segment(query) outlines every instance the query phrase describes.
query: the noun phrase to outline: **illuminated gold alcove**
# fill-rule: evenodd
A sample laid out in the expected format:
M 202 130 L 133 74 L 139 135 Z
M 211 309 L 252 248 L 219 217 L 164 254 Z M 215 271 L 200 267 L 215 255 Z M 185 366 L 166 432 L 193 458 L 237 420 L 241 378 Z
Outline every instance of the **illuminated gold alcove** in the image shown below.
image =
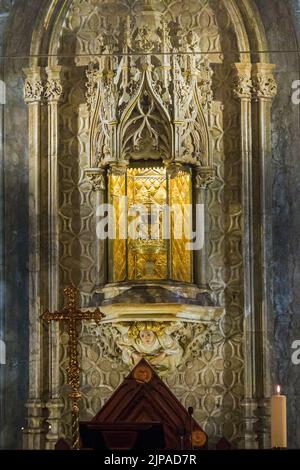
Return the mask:
M 121 175 L 109 174 L 108 179 L 108 200 L 114 208 L 116 232 L 116 238 L 109 241 L 109 269 L 111 282 L 136 281 L 152 281 L 171 280 L 183 282 L 192 282 L 192 251 L 186 248 L 190 239 L 189 230 L 191 233 L 191 204 L 192 200 L 191 173 L 190 169 L 182 169 L 176 174 L 170 174 L 163 165 L 136 165 L 130 167 Z M 139 226 L 135 227 L 137 212 L 141 212 L 142 207 L 143 211 L 139 219 Z M 175 233 L 175 222 L 181 234 Z

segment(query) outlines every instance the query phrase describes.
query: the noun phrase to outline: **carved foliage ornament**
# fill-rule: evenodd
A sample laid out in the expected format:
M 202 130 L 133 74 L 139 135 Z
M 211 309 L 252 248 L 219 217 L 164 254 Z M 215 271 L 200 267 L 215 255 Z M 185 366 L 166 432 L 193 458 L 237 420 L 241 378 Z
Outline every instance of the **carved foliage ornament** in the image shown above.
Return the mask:
M 24 85 L 24 98 L 25 102 L 29 104 L 35 102 L 44 100 L 49 102 L 52 101 L 57 101 L 61 98 L 62 94 L 62 86 L 60 78 L 56 76 L 54 77 L 49 76 L 47 80 L 43 80 L 40 73 L 33 69 L 24 70 L 27 76 Z
M 276 96 L 277 90 L 277 85 L 273 75 L 274 65 L 258 63 L 253 65 L 252 76 L 251 75 L 251 64 L 246 64 L 238 63 L 233 65 L 234 73 L 234 95 L 242 100 L 243 98 L 250 99 L 252 98 L 250 97 L 272 99 Z
M 247 98 L 251 99 L 252 89 L 252 82 L 251 77 L 245 74 L 243 75 L 236 74 L 235 76 L 234 83 L 234 95 L 239 98 Z
M 43 100 L 48 101 L 58 101 L 62 95 L 62 87 L 59 81 L 55 80 L 47 81 L 45 86 L 41 80 L 26 80 L 24 87 L 24 99 L 27 104 Z
M 195 179 L 195 185 L 196 189 L 200 189 L 201 188 L 205 189 L 214 181 L 215 177 L 215 172 L 210 168 L 201 168 L 197 173 Z
M 62 86 L 60 80 L 55 79 L 51 79 L 46 81 L 44 92 L 44 98 L 49 101 L 58 101 L 60 98 L 62 94 Z
M 86 171 L 86 175 L 88 178 L 92 187 L 93 192 L 94 191 L 104 191 L 106 188 L 106 182 L 105 173 L 96 169 L 96 171 Z
M 34 102 L 39 101 L 42 99 L 43 91 L 44 88 L 41 80 L 37 79 L 28 79 L 25 81 L 24 90 L 24 98 L 26 103 L 30 103 Z
M 260 72 L 254 76 L 253 81 L 253 85 L 254 95 L 259 98 L 263 98 L 272 99 L 276 96 L 277 92 L 277 85 L 274 77 L 272 73 L 268 73 Z

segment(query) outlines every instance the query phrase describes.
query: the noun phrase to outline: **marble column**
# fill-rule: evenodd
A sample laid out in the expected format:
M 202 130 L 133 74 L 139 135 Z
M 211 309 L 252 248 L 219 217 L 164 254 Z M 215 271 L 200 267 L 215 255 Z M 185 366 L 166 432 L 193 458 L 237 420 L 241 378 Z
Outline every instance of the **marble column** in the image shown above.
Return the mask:
M 272 101 L 277 92 L 277 86 L 273 74 L 275 66 L 271 64 L 258 63 L 253 66 L 252 70 L 253 92 L 253 117 L 254 121 L 253 146 L 253 171 L 254 185 L 257 189 L 253 196 L 253 204 L 255 209 L 254 230 L 253 236 L 255 249 L 254 253 L 255 269 L 255 293 L 256 327 L 257 335 L 256 352 L 260 359 L 257 363 L 256 370 L 257 374 L 256 391 L 258 399 L 258 407 L 257 412 L 258 418 L 257 429 L 260 448 L 266 448 L 270 447 L 270 397 L 272 393 L 270 350 L 270 335 L 272 335 L 272 244 L 272 184 L 271 163 L 272 159 L 271 144 L 271 111 Z
M 240 101 L 240 147 L 242 166 L 242 198 L 243 220 L 243 242 L 244 304 L 244 340 L 245 362 L 245 396 L 243 404 L 244 408 L 245 432 L 244 443 L 241 445 L 246 448 L 258 448 L 258 442 L 255 430 L 255 424 L 257 420 L 256 411 L 257 407 L 256 394 L 256 366 L 258 358 L 255 353 L 256 347 L 256 330 L 254 294 L 254 272 L 253 253 L 254 249 L 253 242 L 253 193 L 252 152 L 252 108 L 251 101 L 252 95 L 251 64 L 245 63 L 236 63 L 234 66 L 234 87 L 233 91 L 235 96 Z
M 202 230 L 204 231 L 204 243 L 202 249 L 194 251 L 194 283 L 198 285 L 202 289 L 207 289 L 207 278 L 206 274 L 207 256 L 207 237 L 208 229 L 205 217 L 206 211 L 205 212 L 206 197 L 206 193 L 210 184 L 214 179 L 214 172 L 212 168 L 208 167 L 200 167 L 195 169 L 193 180 L 193 185 L 194 201 L 195 205 L 203 205 L 203 213 L 204 217 L 202 222 L 205 227 L 197 227 L 196 225 L 198 222 L 194 211 L 194 219 L 193 228 L 194 232 Z
M 24 434 L 24 447 L 28 449 L 40 449 L 44 438 L 43 417 L 42 382 L 42 327 L 39 319 L 41 311 L 40 303 L 41 295 L 41 280 L 40 276 L 41 246 L 40 214 L 41 210 L 40 179 L 41 150 L 40 145 L 41 111 L 41 103 L 43 91 L 43 86 L 41 78 L 41 71 L 39 67 L 24 70 L 26 76 L 24 90 L 24 100 L 28 104 L 29 140 L 29 254 L 29 310 L 30 320 L 29 367 L 30 365 L 28 402 L 26 403 L 27 413 L 27 424 Z
M 95 211 L 97 215 L 97 210 L 100 206 L 106 202 L 106 190 L 107 184 L 106 171 L 102 169 L 98 168 L 88 169 L 85 173 L 90 182 L 92 190 L 95 192 Z M 108 281 L 107 264 L 107 256 L 108 240 L 97 239 L 96 252 L 96 259 L 97 281 L 98 285 L 104 285 Z M 96 215 L 96 225 L 100 218 Z
M 47 103 L 48 115 L 48 294 L 48 309 L 53 312 L 59 308 L 59 216 L 58 212 L 59 204 L 59 185 L 58 162 L 58 111 L 59 101 L 62 95 L 61 74 L 61 67 L 57 66 L 46 69 L 47 77 L 44 96 Z M 49 425 L 48 432 L 46 436 L 46 449 L 53 449 L 59 437 L 60 414 L 62 406 L 60 398 L 59 367 L 59 324 L 56 322 L 51 322 L 49 329 L 49 398 L 47 404 L 47 409 L 49 414 L 47 421 Z

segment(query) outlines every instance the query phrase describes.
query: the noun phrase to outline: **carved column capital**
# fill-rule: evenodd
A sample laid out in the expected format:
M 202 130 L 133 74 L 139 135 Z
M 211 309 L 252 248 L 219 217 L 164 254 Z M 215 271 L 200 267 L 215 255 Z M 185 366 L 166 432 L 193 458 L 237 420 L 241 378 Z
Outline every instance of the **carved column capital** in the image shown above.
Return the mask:
M 89 111 L 94 111 L 96 104 L 97 100 L 98 82 L 101 80 L 102 76 L 101 62 L 96 59 L 90 62 L 86 71 L 87 80 L 87 84 L 86 99 Z
M 258 63 L 253 66 L 252 72 L 253 88 L 253 96 L 257 99 L 262 98 L 266 99 L 271 100 L 276 96 L 277 92 L 277 84 L 273 75 L 273 72 L 276 66 L 272 64 L 266 64 Z
M 122 161 L 112 162 L 109 167 L 108 170 L 108 174 L 118 175 L 121 176 L 125 174 L 128 166 L 128 162 L 124 160 Z
M 24 85 L 24 99 L 27 104 L 30 104 L 41 101 L 43 93 L 43 83 L 41 77 L 41 71 L 40 67 L 34 67 L 32 68 L 24 69 L 24 73 L 26 77 Z
M 105 170 L 97 168 L 96 169 L 92 169 L 86 170 L 86 172 L 85 173 L 92 187 L 93 192 L 94 191 L 104 191 L 106 188 L 106 177 L 105 179 L 106 174 Z
M 234 73 L 234 87 L 233 91 L 235 96 L 240 99 L 251 99 L 252 88 L 251 71 L 251 64 L 237 63 L 233 65 Z
M 85 173 L 92 187 L 93 192 L 94 191 L 105 191 L 106 187 L 106 173 L 104 169 L 94 168 L 96 169 L 89 169 L 88 171 L 87 169 Z
M 177 176 L 179 172 L 184 170 L 186 167 L 180 162 L 171 162 L 167 167 L 168 174 L 173 178 Z
M 195 183 L 195 188 L 198 189 L 207 189 L 208 186 L 214 181 L 215 177 L 215 172 L 213 168 L 209 167 L 200 167 L 200 168 L 196 170 Z
M 61 69 L 63 69 L 59 66 L 55 66 L 57 67 L 50 67 L 46 68 L 47 75 L 47 79 L 45 85 L 44 94 L 44 98 L 49 102 L 55 102 L 59 101 L 62 95 L 61 73 Z

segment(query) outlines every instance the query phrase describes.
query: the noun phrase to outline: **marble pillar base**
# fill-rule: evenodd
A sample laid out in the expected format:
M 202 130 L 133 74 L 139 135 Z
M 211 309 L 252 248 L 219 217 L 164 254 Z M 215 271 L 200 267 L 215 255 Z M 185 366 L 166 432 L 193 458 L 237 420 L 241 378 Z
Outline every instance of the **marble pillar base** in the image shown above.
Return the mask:
M 258 401 L 256 413 L 258 419 L 255 426 L 256 431 L 260 449 L 271 449 L 271 419 L 270 400 L 269 398 L 265 398 Z
M 44 403 L 40 400 L 29 400 L 25 406 L 27 410 L 27 425 L 23 432 L 23 448 L 26 450 L 37 450 L 45 448 L 45 437 L 46 433 L 45 422 L 45 407 Z
M 240 447 L 246 449 L 259 449 L 259 444 L 256 431 L 255 430 L 255 426 L 258 420 L 256 413 L 257 407 L 257 401 L 251 398 L 247 398 L 243 401 L 242 405 L 244 409 L 244 438 L 243 442 Z
M 55 447 L 55 445 L 60 437 L 60 430 L 61 412 L 63 405 L 59 398 L 55 398 L 47 401 L 46 407 L 48 412 L 48 416 L 46 420 L 48 427 L 48 431 L 46 437 L 45 448 L 48 450 L 53 450 Z

